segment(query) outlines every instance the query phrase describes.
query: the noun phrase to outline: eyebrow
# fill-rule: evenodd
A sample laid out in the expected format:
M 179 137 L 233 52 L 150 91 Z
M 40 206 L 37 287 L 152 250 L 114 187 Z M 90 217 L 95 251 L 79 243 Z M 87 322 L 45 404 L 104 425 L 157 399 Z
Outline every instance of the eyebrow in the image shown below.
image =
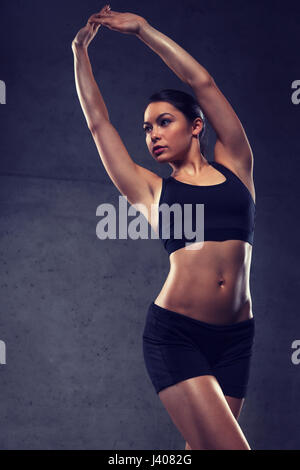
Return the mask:
M 175 117 L 173 114 L 165 112 L 166 113 L 161 113 L 157 118 L 157 120 L 162 116 L 166 114 L 168 114 L 174 117 Z M 143 125 L 148 124 L 152 124 L 150 123 L 147 121 L 146 120 L 143 124 Z

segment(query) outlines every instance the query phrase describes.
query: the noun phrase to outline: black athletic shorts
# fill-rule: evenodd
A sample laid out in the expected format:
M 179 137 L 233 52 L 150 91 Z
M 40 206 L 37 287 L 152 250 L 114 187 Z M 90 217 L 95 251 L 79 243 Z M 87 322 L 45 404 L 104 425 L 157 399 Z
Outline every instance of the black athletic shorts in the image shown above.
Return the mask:
M 152 302 L 149 307 L 143 333 L 143 352 L 146 368 L 152 383 L 157 393 L 169 386 L 190 378 L 203 375 L 212 375 L 216 377 L 225 395 L 241 398 L 246 397 L 247 385 L 249 380 L 250 364 L 254 341 L 255 327 L 254 317 L 243 321 L 224 325 L 217 325 L 197 320 L 180 313 L 163 308 Z

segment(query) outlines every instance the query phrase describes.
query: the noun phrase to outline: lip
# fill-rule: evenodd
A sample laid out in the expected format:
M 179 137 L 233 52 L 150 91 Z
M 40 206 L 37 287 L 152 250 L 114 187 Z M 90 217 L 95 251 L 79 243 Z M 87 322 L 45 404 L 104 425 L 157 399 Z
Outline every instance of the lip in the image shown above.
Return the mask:
M 154 150 L 153 149 L 153 153 L 156 155 L 159 154 L 164 151 L 167 147 L 166 146 L 162 146 Z

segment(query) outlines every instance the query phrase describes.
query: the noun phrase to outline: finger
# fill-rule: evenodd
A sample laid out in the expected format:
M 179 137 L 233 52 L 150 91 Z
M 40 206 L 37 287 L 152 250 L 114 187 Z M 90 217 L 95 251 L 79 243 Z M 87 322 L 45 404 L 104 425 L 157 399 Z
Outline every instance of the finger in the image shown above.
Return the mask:
M 96 13 L 92 15 L 89 17 L 89 20 L 94 20 L 92 19 L 99 18 L 101 16 L 100 13 Z
M 88 23 L 93 29 L 93 30 L 100 27 L 102 23 L 100 22 L 98 22 L 94 20 L 95 21 L 91 21 Z
M 97 32 L 101 25 L 102 24 L 94 21 L 91 21 L 87 23 L 93 33 L 93 34 Z
M 110 15 L 117 12 L 112 11 L 110 6 L 106 6 L 108 7 L 105 7 L 101 10 L 100 10 L 99 14 L 100 16 L 103 15 L 105 16 Z
M 100 10 L 98 14 L 102 14 L 109 13 L 111 9 L 109 5 L 108 4 L 106 5 Z
M 100 12 L 95 13 L 90 16 L 89 19 L 90 20 L 95 18 L 99 18 L 101 15 L 105 15 L 107 10 L 106 11 L 106 6 L 104 7 L 100 10 Z
M 98 24 L 98 25 L 95 23 L 93 23 L 93 33 L 96 33 L 101 25 L 102 24 Z
M 89 24 L 94 25 L 98 25 L 102 23 L 103 22 L 98 19 L 94 19 L 90 21 L 89 20 Z
M 94 23 L 98 25 L 98 24 L 109 25 L 111 23 L 110 19 L 105 17 L 100 17 L 102 18 L 96 18 L 92 20 L 92 23 Z
M 98 15 L 94 15 L 89 18 L 88 22 L 99 22 L 99 20 L 101 20 L 105 18 L 108 18 L 106 17 L 108 16 L 104 15 L 96 14 Z

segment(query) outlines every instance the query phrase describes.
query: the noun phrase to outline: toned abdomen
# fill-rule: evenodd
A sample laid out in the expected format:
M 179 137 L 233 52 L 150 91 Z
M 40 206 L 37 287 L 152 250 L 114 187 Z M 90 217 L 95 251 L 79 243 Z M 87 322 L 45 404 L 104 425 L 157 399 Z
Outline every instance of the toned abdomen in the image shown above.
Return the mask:
M 223 242 L 205 242 L 200 250 L 192 251 L 180 249 L 170 255 L 170 270 L 166 280 L 159 294 L 154 302 L 164 308 L 178 312 L 208 323 L 223 324 L 246 320 L 253 316 L 249 283 L 249 279 L 252 247 L 248 243 L 236 240 L 231 240 Z

